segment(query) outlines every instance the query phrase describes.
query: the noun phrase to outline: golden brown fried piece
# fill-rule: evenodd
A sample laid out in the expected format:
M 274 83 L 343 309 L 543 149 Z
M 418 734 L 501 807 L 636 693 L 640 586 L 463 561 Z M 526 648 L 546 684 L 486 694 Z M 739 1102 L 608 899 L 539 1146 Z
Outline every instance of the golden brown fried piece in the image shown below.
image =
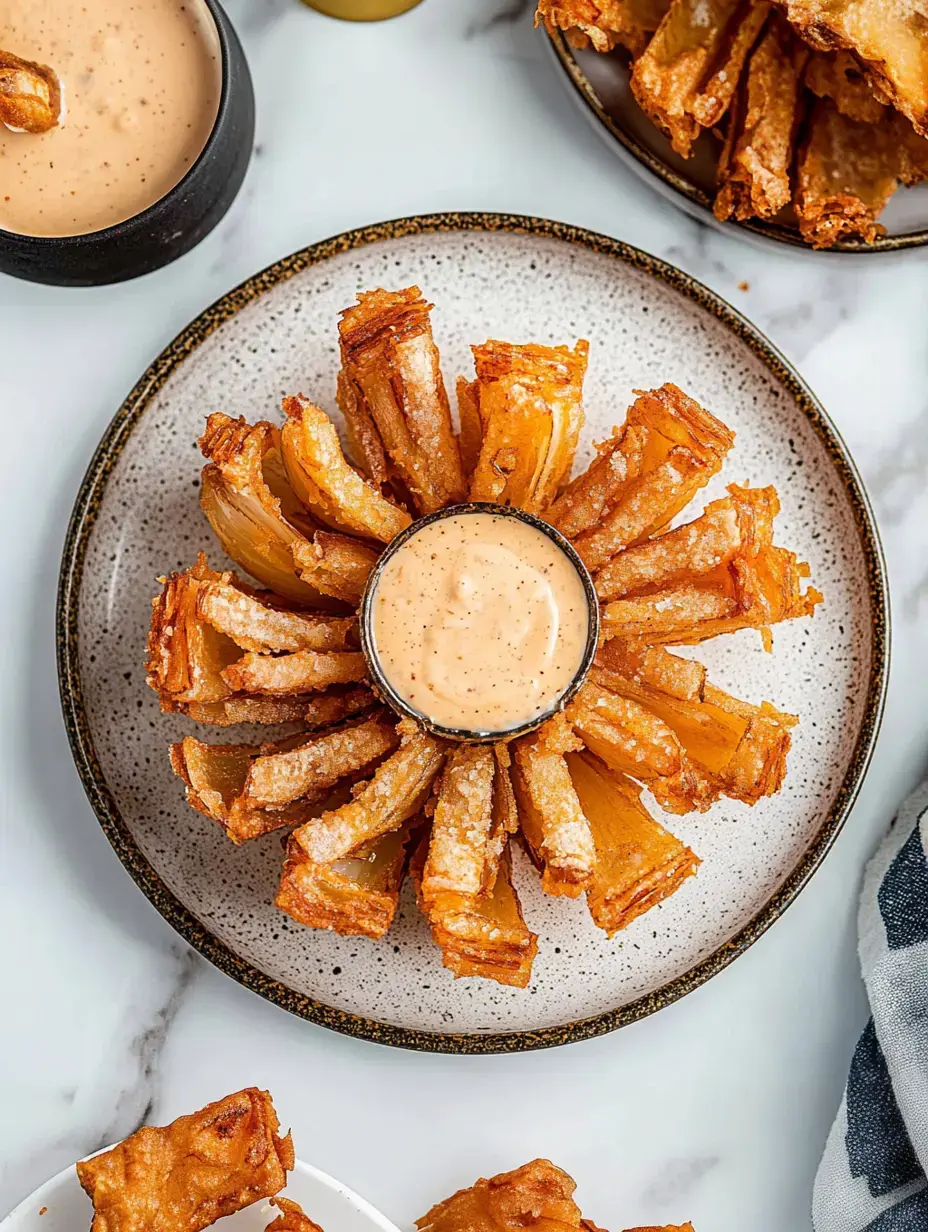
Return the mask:
M 734 433 L 675 385 L 666 384 L 655 391 L 640 392 L 628 412 L 621 442 L 634 438 L 635 476 L 610 487 L 600 483 L 601 473 L 615 455 L 601 452 L 587 473 L 592 481 L 585 487 L 577 480 L 564 495 L 573 504 L 556 503 L 551 518 L 572 541 L 590 570 L 598 570 L 616 553 L 664 529 L 719 469 L 734 440 Z M 589 526 L 576 506 L 594 508 L 603 490 L 607 490 L 597 519 Z M 584 526 L 577 534 L 577 524 Z
M 535 1232 L 564 1232 L 581 1227 L 581 1211 L 573 1199 L 576 1184 L 568 1174 L 545 1159 L 537 1159 L 512 1171 L 477 1181 L 471 1188 L 463 1189 L 436 1205 L 425 1216 L 415 1221 L 419 1232 L 518 1232 L 530 1228 Z
M 642 1227 L 631 1229 L 627 1229 L 626 1232 L 694 1232 L 693 1225 L 689 1222 L 683 1225 L 673 1225 Z
M 587 364 L 588 344 L 581 340 L 575 348 L 512 344 L 496 341 L 473 347 L 477 380 L 464 388 L 466 394 L 477 407 L 483 431 L 481 449 L 471 480 L 470 499 L 492 501 L 540 513 L 547 509 L 570 474 L 583 417 L 582 384 Z
M 923 136 L 928 137 L 928 41 L 925 37 L 925 14 L 917 0 L 903 0 L 889 5 L 881 0 L 778 0 L 792 25 L 811 46 L 822 51 L 850 51 L 879 99 L 890 103 L 906 116 Z
M 197 616 L 231 639 L 243 649 L 260 653 L 275 651 L 322 650 L 344 650 L 358 646 L 357 623 L 355 617 L 339 618 L 310 615 L 273 606 L 274 596 L 267 594 L 258 596 L 245 590 L 228 572 L 214 580 L 207 580 L 197 588 Z
M 546 514 L 546 519 L 568 538 L 573 539 L 597 526 L 624 496 L 641 472 L 644 448 L 647 432 L 639 426 L 627 424 L 621 428 L 615 428 L 610 439 L 595 445 L 596 456 L 588 468 L 571 481 Z
M 509 846 L 505 846 L 498 861 L 493 889 L 483 894 L 462 894 L 446 890 L 429 896 L 422 892 L 422 872 L 426 856 L 425 839 L 413 859 L 411 869 L 421 910 L 429 922 L 433 939 L 441 950 L 443 964 L 457 977 L 484 977 L 506 985 L 525 988 L 530 980 L 533 960 L 537 951 L 537 937 L 526 926 L 512 881 Z
M 328 865 L 319 865 L 310 860 L 296 838 L 290 836 L 282 877 L 275 904 L 297 922 L 309 927 L 326 929 L 342 935 L 363 935 L 376 940 L 383 937 L 390 928 L 395 914 L 406 865 L 410 840 L 409 825 L 382 835 L 368 846 Z
M 694 875 L 700 862 L 697 856 L 650 816 L 640 801 L 640 788 L 624 775 L 611 773 L 604 764 L 588 753 L 567 754 L 567 762 L 573 784 L 594 836 L 597 856 L 594 879 L 587 896 L 590 912 L 595 923 L 610 936 L 677 890 L 687 877 Z
M 296 545 L 293 555 L 301 578 L 320 592 L 353 606 L 360 603 L 369 574 L 378 558 L 378 552 L 368 544 L 349 536 L 318 530 L 313 536 L 312 545 Z
M 809 52 L 779 13 L 771 13 L 760 41 L 752 54 L 732 105 L 726 138 L 718 167 L 719 190 L 713 206 L 715 216 L 723 221 L 731 217 L 741 220 L 772 217 L 789 204 L 792 196 L 791 174 L 797 128 L 802 114 L 802 76 Z
M 228 726 L 247 723 L 252 724 L 277 725 L 299 722 L 309 729 L 321 728 L 346 719 L 374 707 L 377 701 L 370 689 L 363 685 L 354 687 L 335 686 L 318 695 L 267 696 L 235 694 L 215 702 L 192 702 L 168 708 L 182 711 L 195 721 L 218 726 Z
M 337 809 L 323 813 L 321 817 L 298 829 L 293 836 L 311 860 L 319 864 L 330 864 L 373 842 L 383 834 L 398 829 L 420 810 L 443 763 L 445 752 L 440 743 L 407 719 L 398 726 L 402 741 L 400 748 L 380 766 L 369 781 L 359 785 L 353 800 Z
M 295 1162 L 291 1137 L 279 1137 L 279 1123 L 269 1093 L 250 1087 L 214 1103 L 163 1128 L 144 1127 L 107 1152 L 76 1164 L 79 1181 L 94 1204 L 93 1232 L 200 1232 L 217 1221 L 283 1189 Z
M 360 651 L 324 652 L 305 650 L 277 656 L 250 652 L 222 671 L 222 675 L 232 691 L 249 694 L 280 695 L 292 695 L 324 690 L 331 686 L 358 682 L 366 677 L 366 664 Z
M 576 897 L 592 884 L 596 859 L 594 840 L 569 774 L 564 754 L 582 747 L 563 716 L 555 716 L 531 735 L 518 740 L 514 746 L 513 783 L 518 804 L 521 831 L 533 859 L 542 870 L 542 889 L 548 894 Z
M 47 66 L 22 59 L 9 52 L 0 50 L 0 122 L 14 131 L 36 134 L 44 133 L 59 124 L 61 116 L 61 94 L 59 78 L 53 69 Z
M 539 0 L 535 18 L 535 26 L 543 23 L 552 35 L 558 30 L 563 30 L 570 45 L 580 48 L 591 46 L 598 52 L 607 52 L 618 46 L 625 47 L 634 57 L 641 54 L 666 13 L 670 0 Z
M 904 156 L 897 129 L 890 112 L 877 124 L 860 123 L 842 114 L 830 100 L 819 100 L 815 106 L 799 160 L 797 190 L 795 203 L 801 236 L 815 248 L 829 248 L 840 240 L 858 239 L 870 243 L 885 231 L 876 219 L 898 185 L 903 173 Z
M 495 769 L 493 792 L 492 821 L 487 844 L 486 861 L 485 892 L 489 893 L 494 886 L 499 866 L 510 837 L 518 831 L 519 825 L 518 810 L 511 779 L 511 759 L 509 746 L 501 741 L 493 746 Z
M 449 754 L 438 785 L 427 855 L 421 881 L 421 894 L 427 900 L 445 891 L 475 896 L 485 891 L 489 881 L 488 849 L 493 823 L 493 800 L 497 766 L 493 748 L 487 745 L 465 745 L 454 747 Z
M 886 104 L 876 97 L 866 77 L 852 54 L 846 51 L 829 52 L 817 51 L 810 55 L 804 74 L 804 85 L 819 98 L 830 98 L 842 114 L 860 122 L 880 123 L 886 111 Z
M 355 448 L 371 478 L 377 483 L 396 478 L 400 493 L 409 492 L 420 515 L 463 500 L 466 486 L 430 321 L 431 304 L 427 304 L 417 286 L 394 292 L 381 289 L 360 294 L 356 305 L 343 310 L 339 327 L 343 370 L 339 382 L 339 403 Z
M 274 1221 L 268 1225 L 266 1232 L 323 1232 L 320 1226 L 306 1216 L 299 1204 L 286 1198 L 276 1197 L 270 1201 L 282 1212 Z
M 671 0 L 670 8 L 644 52 L 634 62 L 630 86 L 640 107 L 669 138 L 678 153 L 687 158 L 700 131 L 718 124 L 728 108 L 744 64 L 761 31 L 770 7 L 761 0 Z
M 325 412 L 301 396 L 284 398 L 283 408 L 288 420 L 281 434 L 281 451 L 287 475 L 299 499 L 322 522 L 336 530 L 386 543 L 411 523 L 411 516 L 390 501 L 349 465 L 343 454 L 334 425 Z M 305 547 L 301 545 L 301 555 L 305 555 Z

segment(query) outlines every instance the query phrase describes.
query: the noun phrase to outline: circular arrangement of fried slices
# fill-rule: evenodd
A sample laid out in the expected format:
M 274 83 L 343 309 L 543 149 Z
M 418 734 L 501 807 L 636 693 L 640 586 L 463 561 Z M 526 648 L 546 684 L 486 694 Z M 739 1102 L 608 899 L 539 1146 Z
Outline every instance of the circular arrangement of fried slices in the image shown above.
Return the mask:
M 597 1013 L 606 1019 L 644 997 L 685 992 L 686 974 L 746 924 L 834 828 L 865 758 L 880 692 L 866 551 L 853 491 L 798 397 L 719 322 L 634 263 L 550 238 L 462 231 L 385 240 L 311 266 L 229 320 L 171 375 L 107 484 L 105 507 L 163 475 L 176 477 L 138 541 L 142 554 L 101 627 L 84 577 L 82 679 L 103 767 L 141 851 L 210 936 L 180 922 L 213 959 L 284 1004 L 330 1024 L 399 1043 L 514 1046 L 481 1030 L 537 1032 Z M 547 520 L 569 539 L 593 575 L 601 606 L 602 644 L 585 684 L 563 712 L 530 735 L 497 745 L 447 744 L 381 705 L 368 685 L 355 614 L 368 574 L 384 546 L 416 517 L 468 499 L 515 505 Z M 159 568 L 172 567 L 152 605 L 147 675 L 165 717 L 154 717 L 132 673 L 131 708 L 143 753 L 117 765 L 127 738 L 111 686 L 131 640 L 140 653 L 139 590 Z M 102 580 L 108 514 L 100 513 L 84 567 Z M 244 382 L 223 371 L 231 359 L 265 346 Z M 200 514 L 191 485 L 191 442 L 197 432 L 206 463 L 199 478 Z M 358 285 L 397 285 L 399 271 L 430 290 L 434 309 L 415 284 L 353 296 Z M 519 312 L 518 287 L 534 279 L 541 303 Z M 184 810 L 164 752 L 172 738 L 171 765 L 198 814 Z M 471 368 L 457 383 L 455 416 L 442 377 Z M 159 459 L 153 434 L 179 442 Z M 504 328 L 517 342 L 476 340 Z

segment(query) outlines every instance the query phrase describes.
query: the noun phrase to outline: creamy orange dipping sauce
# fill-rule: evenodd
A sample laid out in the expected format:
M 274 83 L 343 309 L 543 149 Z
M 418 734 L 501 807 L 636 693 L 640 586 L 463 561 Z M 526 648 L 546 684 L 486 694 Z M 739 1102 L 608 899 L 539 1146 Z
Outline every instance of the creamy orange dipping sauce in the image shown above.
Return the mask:
M 42 134 L 13 133 L 0 123 L 0 228 L 20 234 L 53 237 L 86 234 L 126 220 L 156 202 L 183 178 L 206 144 L 216 119 L 221 89 L 220 51 L 215 23 L 202 0 L 3 0 L 0 24 L 0 46 L 22 58 L 51 66 L 61 80 L 64 108 L 62 124 Z
M 558 702 L 581 668 L 589 630 L 590 614 L 582 579 L 569 557 L 543 532 L 515 517 L 490 513 L 449 515 L 422 528 L 395 552 L 383 567 L 372 602 L 373 650 L 389 683 L 412 708 L 439 726 L 477 731 L 508 731 L 534 719 Z

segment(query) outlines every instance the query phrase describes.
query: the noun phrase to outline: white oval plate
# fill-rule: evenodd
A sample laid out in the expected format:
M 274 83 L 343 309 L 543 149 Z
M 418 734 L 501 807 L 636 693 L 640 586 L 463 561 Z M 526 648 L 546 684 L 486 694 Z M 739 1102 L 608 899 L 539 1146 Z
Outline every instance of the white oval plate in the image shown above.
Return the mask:
M 396 1226 L 369 1203 L 340 1182 L 298 1159 L 282 1195 L 299 1203 L 307 1215 L 321 1226 L 324 1232 L 398 1232 Z M 71 1165 L 46 1182 L 15 1208 L 0 1224 L 0 1232 L 71 1232 L 89 1227 L 92 1216 L 91 1202 L 79 1183 L 75 1166 Z M 278 1212 L 268 1201 L 260 1201 L 241 1211 L 218 1221 L 214 1226 L 227 1232 L 263 1232 Z
M 823 410 L 768 342 L 713 294 L 677 270 L 618 242 L 557 223 L 488 215 L 444 215 L 385 224 L 319 244 L 256 276 L 198 318 L 146 373 L 102 441 L 79 495 L 64 555 L 59 612 L 59 659 L 65 716 L 79 770 L 102 825 L 129 871 L 160 911 L 198 949 L 233 977 L 294 1012 L 348 1033 L 409 1047 L 462 1051 L 533 1048 L 601 1033 L 651 1012 L 708 978 L 749 945 L 791 901 L 818 863 L 845 818 L 866 767 L 882 704 L 887 649 L 885 588 L 878 543 L 858 478 Z M 278 416 L 281 395 L 301 390 L 332 411 L 338 360 L 336 315 L 361 289 L 417 282 L 434 305 L 434 327 L 448 385 L 473 365 L 468 346 L 492 336 L 549 343 L 590 338 L 584 451 L 622 420 L 634 390 L 674 380 L 738 432 L 731 458 L 703 497 L 713 499 L 731 482 L 775 483 L 783 504 L 776 538 L 807 560 L 826 601 L 813 618 L 778 627 L 772 656 L 747 632 L 699 648 L 717 684 L 753 702 L 766 698 L 800 717 L 783 792 L 751 809 L 726 800 L 706 814 L 665 820 L 704 860 L 697 877 L 611 940 L 592 925 L 584 902 L 544 897 L 535 874 L 518 860 L 516 877 L 527 920 L 541 939 L 532 984 L 523 991 L 476 979 L 455 981 L 444 967 L 407 886 L 393 930 L 381 943 L 305 929 L 272 906 L 282 862 L 279 834 L 236 848 L 215 824 L 189 808 L 168 764 L 167 745 L 197 728 L 181 716 L 162 716 L 144 677 L 145 640 L 156 576 L 189 565 L 200 548 L 222 559 L 198 506 L 199 436 L 207 412 L 218 409 L 255 419 Z M 201 729 L 202 737 L 219 742 L 248 738 L 227 730 Z

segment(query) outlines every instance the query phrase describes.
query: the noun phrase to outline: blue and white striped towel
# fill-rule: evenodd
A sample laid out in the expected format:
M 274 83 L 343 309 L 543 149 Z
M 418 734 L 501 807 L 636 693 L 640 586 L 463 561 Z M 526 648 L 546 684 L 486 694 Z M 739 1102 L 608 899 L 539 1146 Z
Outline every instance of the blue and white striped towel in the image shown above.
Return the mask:
M 866 871 L 859 913 L 859 954 L 872 1016 L 856 1047 L 843 1099 L 816 1177 L 813 1201 L 814 1232 L 928 1232 L 928 930 L 928 782 L 906 801 Z

